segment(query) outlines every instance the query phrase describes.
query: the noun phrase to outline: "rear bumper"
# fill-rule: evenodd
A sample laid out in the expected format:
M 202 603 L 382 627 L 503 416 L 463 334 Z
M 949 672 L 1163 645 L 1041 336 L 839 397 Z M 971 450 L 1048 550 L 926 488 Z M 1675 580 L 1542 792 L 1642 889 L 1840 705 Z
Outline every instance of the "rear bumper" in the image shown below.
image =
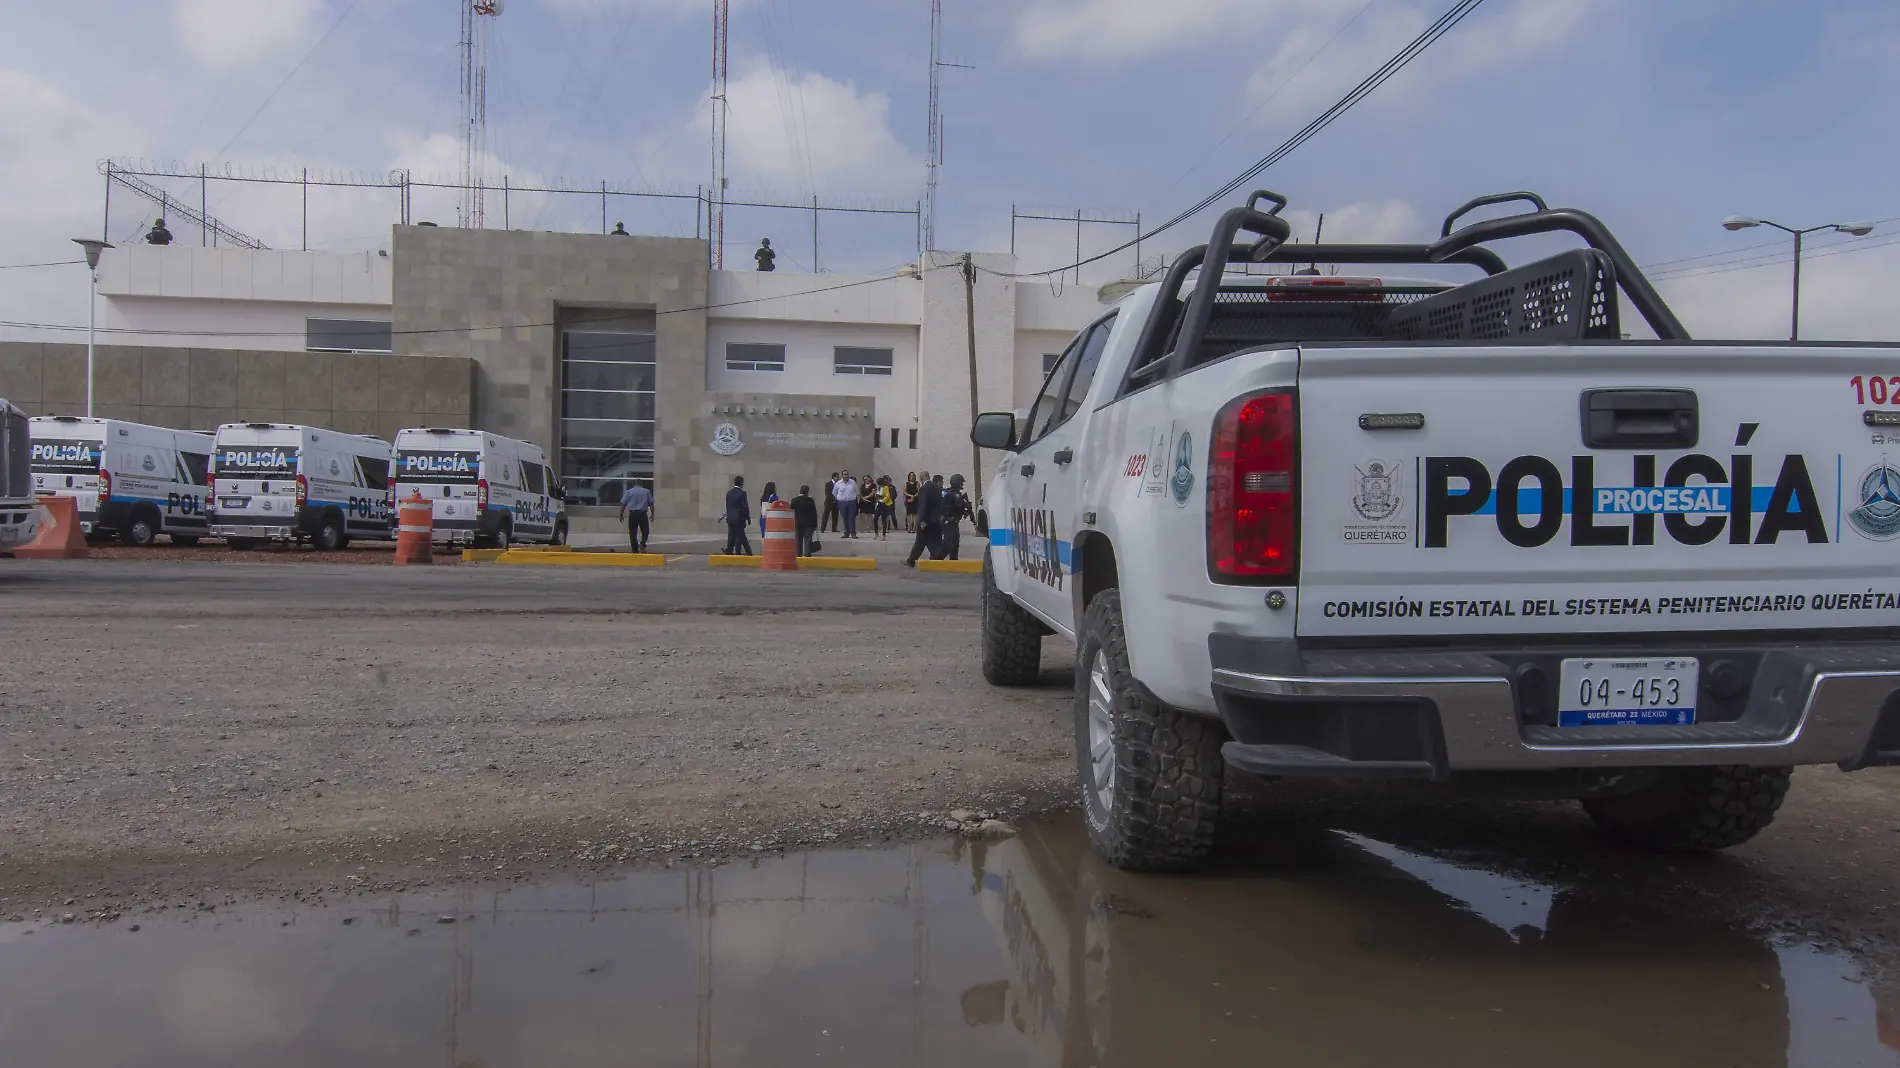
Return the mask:
M 1243 770 L 1272 775 L 1448 777 L 1454 771 L 1523 771 L 1729 764 L 1768 766 L 1836 764 L 1848 769 L 1900 762 L 1900 641 L 1744 645 L 1712 641 L 1670 645 L 1651 655 L 1697 655 L 1706 670 L 1723 661 L 1735 667 L 1745 687 L 1725 701 L 1706 700 L 1711 718 L 1690 726 L 1555 727 L 1549 666 L 1565 655 L 1592 655 L 1588 650 L 1544 648 L 1426 651 L 1407 650 L 1301 653 L 1292 643 L 1217 635 L 1209 640 L 1216 707 L 1234 740 L 1223 751 L 1229 763 Z
M 8 501 L 0 504 L 0 551 L 7 551 L 24 546 L 35 538 L 44 520 L 41 507 L 35 502 Z
M 213 536 L 223 538 L 250 538 L 264 540 L 289 540 L 301 531 L 291 525 L 259 525 L 212 523 L 209 533 Z

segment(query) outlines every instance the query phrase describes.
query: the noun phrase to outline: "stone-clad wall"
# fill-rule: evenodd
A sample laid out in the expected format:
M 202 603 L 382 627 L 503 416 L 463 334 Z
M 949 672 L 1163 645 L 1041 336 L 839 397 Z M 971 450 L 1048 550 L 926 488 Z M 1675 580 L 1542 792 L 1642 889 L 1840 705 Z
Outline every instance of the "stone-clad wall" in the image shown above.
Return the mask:
M 94 415 L 181 429 L 209 430 L 222 423 L 241 421 L 293 422 L 388 439 L 400 428 L 418 426 L 475 426 L 472 361 L 459 357 L 267 351 L 100 345 L 95 354 Z M 68 343 L 0 342 L 0 395 L 32 415 L 85 415 L 86 346 Z

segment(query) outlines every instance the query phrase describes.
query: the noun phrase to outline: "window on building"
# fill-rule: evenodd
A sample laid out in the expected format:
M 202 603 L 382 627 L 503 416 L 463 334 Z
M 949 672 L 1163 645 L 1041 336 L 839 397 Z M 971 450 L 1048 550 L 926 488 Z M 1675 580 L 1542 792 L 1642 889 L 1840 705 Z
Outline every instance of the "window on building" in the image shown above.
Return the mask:
M 388 353 L 392 351 L 392 323 L 387 321 L 306 318 L 306 350 L 314 351 Z
M 914 428 L 909 430 L 908 435 L 908 448 L 914 451 L 917 447 L 917 441 L 918 431 Z
M 1053 370 L 1061 357 L 1061 353 L 1044 353 L 1042 357 L 1042 373 L 1046 379 Z
M 725 351 L 726 369 L 730 371 L 770 371 L 777 372 L 785 370 L 785 348 L 784 344 L 728 342 Z
M 892 375 L 894 363 L 893 349 L 838 346 L 834 348 L 834 374 Z
M 656 384 L 655 342 L 652 334 L 567 330 L 562 338 L 560 479 L 572 505 L 616 504 L 629 483 L 651 485 L 654 471 Z
M 899 448 L 900 432 L 899 428 L 890 428 L 889 433 L 889 447 L 893 449 Z

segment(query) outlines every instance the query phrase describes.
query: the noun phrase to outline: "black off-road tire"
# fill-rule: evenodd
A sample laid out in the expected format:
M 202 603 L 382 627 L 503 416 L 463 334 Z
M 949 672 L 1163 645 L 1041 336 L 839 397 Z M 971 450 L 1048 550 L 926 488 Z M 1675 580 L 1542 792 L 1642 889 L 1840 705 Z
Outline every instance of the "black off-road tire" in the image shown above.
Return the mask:
M 1585 810 L 1599 826 L 1634 846 L 1661 853 L 1693 853 L 1720 850 L 1748 841 L 1772 822 L 1789 789 L 1791 767 L 1710 766 L 1664 770 L 1656 783 L 1633 793 L 1581 801 Z
M 149 547 L 155 544 L 160 530 L 161 521 L 151 509 L 141 506 L 130 514 L 127 524 L 119 533 L 120 541 L 128 547 Z
M 1041 639 L 1047 628 L 1011 598 L 1001 592 L 996 583 L 990 555 L 985 552 L 981 598 L 982 644 L 982 668 L 985 679 L 994 686 L 1031 686 L 1039 680 Z
M 1078 638 L 1075 711 L 1078 776 L 1082 788 L 1085 822 L 1095 851 L 1114 867 L 1142 871 L 1186 870 L 1197 866 L 1213 848 L 1221 805 L 1225 765 L 1220 753 L 1227 734 L 1218 721 L 1183 713 L 1154 700 L 1133 678 L 1128 657 L 1117 590 L 1098 593 L 1084 612 Z M 1106 808 L 1095 783 L 1090 736 L 1090 700 L 1097 652 L 1102 656 L 1112 739 L 1113 788 Z

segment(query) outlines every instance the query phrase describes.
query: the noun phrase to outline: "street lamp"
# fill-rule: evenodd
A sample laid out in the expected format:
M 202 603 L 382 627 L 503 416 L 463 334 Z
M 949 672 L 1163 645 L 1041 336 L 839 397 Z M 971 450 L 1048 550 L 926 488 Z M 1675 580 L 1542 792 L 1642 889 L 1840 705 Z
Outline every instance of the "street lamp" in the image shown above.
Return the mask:
M 101 252 L 114 246 L 104 240 L 81 238 L 73 240 L 82 246 L 89 273 L 89 299 L 88 312 L 86 417 L 93 417 L 94 377 L 94 339 L 96 320 L 96 272 Z
M 1801 253 L 1804 234 L 1830 230 L 1858 237 L 1868 235 L 1873 229 L 1873 223 L 1828 224 L 1801 229 L 1792 228 L 1772 221 L 1746 216 L 1733 215 L 1724 219 L 1722 224 L 1725 229 L 1734 231 L 1761 226 L 1767 226 L 1793 235 L 1794 243 L 1792 311 L 1791 318 L 1791 340 L 1798 340 L 1799 319 Z

